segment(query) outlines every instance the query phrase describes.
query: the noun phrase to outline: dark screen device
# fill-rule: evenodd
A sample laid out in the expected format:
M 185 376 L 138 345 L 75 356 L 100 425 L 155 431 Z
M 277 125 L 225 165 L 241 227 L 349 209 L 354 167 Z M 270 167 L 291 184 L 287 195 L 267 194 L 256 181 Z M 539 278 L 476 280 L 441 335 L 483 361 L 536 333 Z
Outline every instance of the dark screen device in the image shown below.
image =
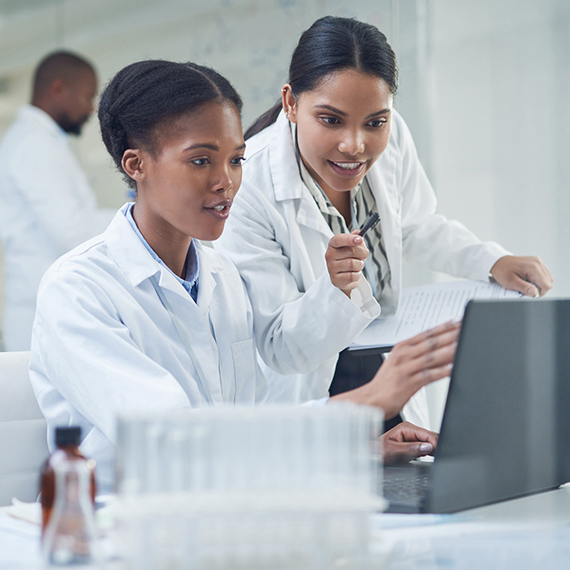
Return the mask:
M 384 468 L 384 495 L 391 502 L 387 512 L 416 512 L 449 513 L 553 489 L 570 480 L 570 299 L 545 299 L 535 300 L 514 299 L 510 300 L 471 300 L 466 307 L 447 398 L 439 440 L 433 464 L 412 462 L 408 465 Z

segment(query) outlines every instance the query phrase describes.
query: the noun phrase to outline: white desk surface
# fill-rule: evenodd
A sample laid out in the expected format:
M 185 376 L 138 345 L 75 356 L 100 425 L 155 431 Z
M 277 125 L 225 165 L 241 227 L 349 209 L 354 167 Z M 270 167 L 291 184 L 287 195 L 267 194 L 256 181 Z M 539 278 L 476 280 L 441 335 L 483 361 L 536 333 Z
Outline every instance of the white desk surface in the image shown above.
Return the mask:
M 385 560 L 384 570 L 564 570 L 570 570 L 570 483 L 560 489 L 449 515 L 382 515 L 373 518 L 373 531 L 372 550 Z
M 373 515 L 371 522 L 372 529 L 371 552 L 375 561 L 374 568 L 385 570 L 570 570 L 570 484 L 559 489 L 533 496 L 517 499 L 451 515 Z M 0 508 L 0 570 L 34 570 L 40 567 L 38 547 L 39 543 L 39 527 L 7 515 L 6 508 Z M 121 567 L 115 563 L 108 568 Z

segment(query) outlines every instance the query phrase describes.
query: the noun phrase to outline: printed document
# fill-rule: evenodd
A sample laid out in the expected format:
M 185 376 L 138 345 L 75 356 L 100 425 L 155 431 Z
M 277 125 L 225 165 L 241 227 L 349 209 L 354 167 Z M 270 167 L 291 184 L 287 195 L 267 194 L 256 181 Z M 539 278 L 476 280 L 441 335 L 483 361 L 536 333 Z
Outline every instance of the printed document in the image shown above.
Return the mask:
M 495 283 L 488 283 L 477 281 L 459 281 L 453 282 L 407 288 L 403 289 L 399 307 L 395 315 L 390 317 L 377 319 L 366 328 L 350 347 L 351 350 L 370 348 L 379 348 L 390 347 L 423 331 L 453 319 L 462 319 L 467 302 L 472 299 L 497 299 L 520 298 L 521 294 L 514 291 L 507 290 Z

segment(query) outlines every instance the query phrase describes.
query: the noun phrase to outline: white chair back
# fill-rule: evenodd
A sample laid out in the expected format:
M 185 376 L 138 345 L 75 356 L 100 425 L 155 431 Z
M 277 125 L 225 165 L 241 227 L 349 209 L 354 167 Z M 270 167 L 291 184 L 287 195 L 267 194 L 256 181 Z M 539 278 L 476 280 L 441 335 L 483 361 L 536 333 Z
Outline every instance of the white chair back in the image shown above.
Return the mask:
M 47 435 L 47 424 L 39 408 L 29 380 L 28 368 L 30 357 L 30 352 L 0 352 L 0 506 L 11 504 L 12 496 L 24 501 L 33 501 L 37 499 L 40 467 L 48 456 Z

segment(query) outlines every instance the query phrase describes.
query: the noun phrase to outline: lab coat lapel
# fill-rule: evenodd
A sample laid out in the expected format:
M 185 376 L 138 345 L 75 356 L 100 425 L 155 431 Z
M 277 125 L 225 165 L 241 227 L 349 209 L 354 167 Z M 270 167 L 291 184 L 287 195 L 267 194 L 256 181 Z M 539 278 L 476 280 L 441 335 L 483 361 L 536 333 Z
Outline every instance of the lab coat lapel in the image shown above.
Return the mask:
M 125 204 L 117 213 L 103 235 L 111 256 L 120 267 L 135 288 L 151 276 L 158 274 L 160 267 L 148 251 L 134 231 L 126 217 L 125 213 L 131 204 Z
M 220 358 L 215 340 L 217 338 L 223 338 L 219 327 L 227 327 L 227 321 L 212 318 L 212 314 L 216 312 L 219 314 L 221 308 L 213 306 L 216 301 L 215 290 L 222 278 L 223 265 L 217 262 L 214 258 L 201 255 L 200 260 L 201 265 L 200 272 L 198 303 L 198 307 L 213 333 L 211 336 L 212 347 L 218 359 Z M 220 383 L 220 395 L 221 401 L 228 402 L 234 402 L 236 388 L 234 378 L 223 374 L 218 360 L 218 364 Z M 202 254 L 203 245 L 199 244 L 199 253 Z
M 215 300 L 214 292 L 217 286 L 218 274 L 222 269 L 222 265 L 203 254 L 204 247 L 200 242 L 196 242 L 197 250 L 200 260 L 200 271 L 197 304 L 198 309 L 207 325 L 209 331 L 214 331 L 209 336 L 211 351 L 213 357 L 212 362 L 215 362 L 216 372 L 216 385 L 212 387 L 212 391 L 215 391 L 219 402 L 233 401 L 233 395 L 235 391 L 235 385 L 229 384 L 222 374 L 219 359 L 218 347 L 215 339 L 218 337 L 216 328 L 220 326 L 224 326 L 224 323 L 214 321 L 211 316 L 212 304 Z
M 296 159 L 294 143 L 291 136 L 289 122 L 282 111 L 273 127 L 272 137 L 270 143 L 270 167 L 276 201 L 295 199 L 301 198 L 306 190 L 299 175 L 299 171 Z
M 299 171 L 295 150 L 294 141 L 292 140 L 289 123 L 283 112 L 281 112 L 274 126 L 275 132 L 270 143 L 270 167 L 276 201 L 296 200 L 296 222 L 301 225 L 317 231 L 325 235 L 330 240 L 332 233 L 317 205 L 302 181 Z
M 209 269 L 204 268 L 199 278 L 199 301 L 201 305 L 200 310 L 188 293 L 172 274 L 154 260 L 132 228 L 125 216 L 127 203 L 117 214 L 104 234 L 111 255 L 125 273 L 133 286 L 138 287 L 142 282 L 155 276 L 158 284 L 171 308 L 182 324 L 195 323 L 202 319 L 204 326 L 183 326 L 186 338 L 179 341 L 183 343 L 190 343 L 196 357 L 199 361 L 208 384 L 208 388 L 213 402 L 217 404 L 222 402 L 218 365 L 218 353 L 209 332 L 211 326 L 207 312 L 207 307 L 211 299 L 213 288 L 210 281 Z
M 203 253 L 203 247 L 201 243 L 196 240 L 196 247 L 200 261 L 200 272 L 198 284 L 198 290 L 197 305 L 204 318 L 208 318 L 209 310 L 216 285 L 215 274 L 220 270 L 220 266 L 211 262 Z
M 189 344 L 203 371 L 208 390 L 214 404 L 222 404 L 222 393 L 219 378 L 218 354 L 217 348 L 210 332 L 211 325 L 206 311 L 192 300 L 191 296 L 173 276 L 161 267 L 160 285 L 171 308 L 183 325 L 184 342 Z M 200 291 L 204 290 L 201 296 L 208 298 L 207 290 L 209 286 L 208 274 L 202 266 L 199 278 L 199 302 L 200 300 Z M 200 322 L 200 326 L 192 326 L 192 323 Z
M 297 223 L 301 225 L 317 231 L 327 237 L 328 241 L 333 235 L 333 233 L 313 198 L 307 190 L 299 202 L 296 217 Z

